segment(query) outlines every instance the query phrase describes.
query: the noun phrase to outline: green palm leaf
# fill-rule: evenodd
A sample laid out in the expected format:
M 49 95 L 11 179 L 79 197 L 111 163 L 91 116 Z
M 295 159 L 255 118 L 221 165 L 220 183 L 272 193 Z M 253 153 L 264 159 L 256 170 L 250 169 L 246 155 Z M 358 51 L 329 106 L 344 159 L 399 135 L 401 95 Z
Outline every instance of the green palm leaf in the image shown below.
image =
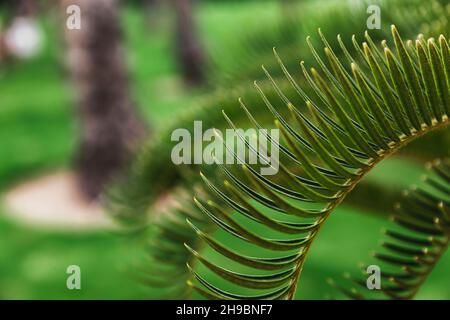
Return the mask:
M 225 178 L 221 186 L 203 176 L 210 195 L 196 197 L 195 202 L 202 212 L 223 232 L 236 239 L 235 248 L 220 242 L 213 249 L 227 258 L 231 267 L 225 268 L 214 260 L 188 247 L 205 271 L 199 272 L 190 265 L 195 281 L 189 283 L 208 298 L 251 299 L 267 298 L 290 299 L 294 297 L 298 280 L 304 265 L 306 255 L 321 227 L 333 211 L 375 165 L 410 142 L 427 133 L 448 126 L 450 110 L 448 102 L 450 82 L 448 69 L 450 65 L 448 41 L 442 36 L 437 40 L 420 37 L 414 42 L 404 43 L 394 26 L 392 30 L 395 50 L 391 50 L 384 41 L 382 50 L 377 48 L 368 34 L 362 46 L 353 41 L 358 56 L 347 55 L 348 63 L 342 63 L 320 32 L 325 47 L 323 57 L 311 46 L 320 68 L 307 70 L 302 62 L 302 70 L 314 94 L 310 94 L 296 83 L 278 58 L 281 68 L 298 93 L 296 101 L 287 97 L 273 84 L 291 115 L 291 121 L 278 112 L 282 105 L 273 105 L 256 83 L 264 103 L 272 114 L 284 140 L 280 162 L 280 173 L 275 178 L 262 176 L 257 167 L 244 164 L 240 171 L 223 168 Z M 225 289 L 213 283 L 218 276 L 233 285 Z M 204 239 L 208 233 L 203 231 L 191 221 L 197 234 Z M 259 256 L 248 256 L 243 252 L 243 248 L 257 252 Z M 265 263 L 268 259 L 272 268 L 269 272 Z M 243 266 L 250 267 L 245 273 L 239 271 Z M 279 265 L 273 261 L 290 261 Z M 344 52 L 350 51 L 342 44 Z M 203 272 L 214 280 L 209 280 Z M 241 293 L 244 287 L 246 294 Z
M 450 242 L 450 160 L 437 161 L 432 165 L 433 173 L 424 179 L 426 184 L 423 188 L 413 188 L 404 194 L 402 201 L 397 205 L 397 212 L 392 218 L 395 225 L 389 230 L 384 232 L 387 240 L 382 242 L 383 251 L 373 255 L 381 264 L 381 290 L 368 290 L 365 278 L 350 276 L 346 276 L 353 284 L 343 286 L 334 282 L 330 282 L 348 297 L 360 299 L 375 298 L 410 299 L 415 296 L 431 272 L 447 249 Z
M 242 97 L 248 109 L 254 114 L 259 112 L 259 101 L 258 92 L 246 85 L 239 84 L 244 79 L 261 79 L 259 65 L 263 64 L 271 70 L 271 74 L 286 97 L 294 99 L 297 94 L 295 86 L 289 85 L 289 81 L 285 79 L 283 69 L 278 67 L 278 62 L 269 51 L 275 44 L 280 49 L 279 53 L 288 69 L 298 67 L 297 54 L 301 51 L 307 65 L 313 64 L 315 60 L 314 54 L 308 52 L 308 45 L 316 47 L 321 45 L 320 39 L 310 39 L 308 43 L 292 42 L 293 34 L 298 38 L 310 33 L 318 23 L 327 26 L 323 33 L 330 33 L 339 28 L 342 36 L 329 43 L 340 60 L 362 59 L 359 55 L 362 49 L 358 46 L 345 47 L 342 39 L 349 37 L 357 30 L 361 32 L 365 28 L 366 10 L 367 6 L 363 0 L 359 9 L 353 9 L 337 0 L 327 1 L 319 11 L 315 2 L 307 3 L 301 12 L 309 19 L 300 19 L 297 23 L 281 21 L 269 33 L 265 28 L 259 29 L 239 40 L 236 45 L 243 48 L 234 55 L 226 51 L 234 62 L 230 65 L 234 70 L 225 70 L 218 66 L 218 72 L 227 74 L 234 86 L 232 90 L 221 89 L 204 97 L 188 110 L 171 122 L 165 124 L 163 131 L 157 132 L 139 154 L 131 171 L 117 186 L 110 196 L 111 211 L 123 220 L 139 222 L 148 218 L 148 211 L 158 198 L 163 196 L 173 188 L 182 185 L 189 186 L 199 167 L 191 166 L 175 166 L 170 161 L 170 153 L 174 144 L 170 142 L 170 135 L 175 128 L 191 128 L 193 121 L 201 119 L 205 126 L 223 129 L 228 125 L 218 111 L 221 107 L 236 124 L 246 127 L 251 123 L 235 102 L 238 97 Z M 396 0 L 387 4 L 383 3 L 383 19 L 385 23 L 395 21 L 402 32 L 411 35 L 411 30 L 417 30 L 417 26 L 421 26 L 423 32 L 431 36 L 438 35 L 444 30 L 448 30 L 448 13 L 450 9 L 433 1 L 431 5 L 423 5 L 420 1 Z M 434 146 L 439 145 L 448 135 L 442 134 L 437 138 L 421 139 L 408 150 L 416 156 L 420 154 L 428 160 L 443 156 L 441 151 L 436 152 Z M 276 90 L 271 86 L 271 80 L 260 80 L 259 85 L 270 100 L 278 99 Z M 382 30 L 375 32 L 371 41 L 367 40 L 369 44 L 388 36 L 383 30 L 388 29 L 383 26 Z M 266 118 L 258 120 L 262 126 L 272 122 L 271 115 L 266 113 Z M 301 87 L 308 91 L 313 91 L 312 87 L 303 84 L 309 80 L 305 78 L 300 80 Z M 289 110 L 285 108 L 278 111 L 283 117 L 289 116 Z M 285 37 L 277 31 L 289 29 L 289 37 Z M 390 125 L 381 120 L 380 125 L 382 129 Z M 412 18 L 403 14 L 405 10 L 412 13 Z M 216 60 L 223 60 L 221 56 L 217 56 Z M 372 83 L 367 83 L 372 90 Z M 399 87 L 398 92 L 404 92 Z M 274 27 L 269 24 L 268 29 Z M 314 91 L 307 94 L 314 95 Z M 366 125 L 372 125 L 366 121 Z

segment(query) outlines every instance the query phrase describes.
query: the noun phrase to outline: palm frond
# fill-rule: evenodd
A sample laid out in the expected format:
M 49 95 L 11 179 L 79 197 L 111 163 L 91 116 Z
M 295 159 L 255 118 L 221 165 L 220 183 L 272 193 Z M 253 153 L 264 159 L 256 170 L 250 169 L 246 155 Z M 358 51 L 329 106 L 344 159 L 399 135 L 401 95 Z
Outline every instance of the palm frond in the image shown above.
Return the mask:
M 195 198 L 196 205 L 214 224 L 232 239 L 225 244 L 217 242 L 212 249 L 226 258 L 227 269 L 223 259 L 207 257 L 193 248 L 188 248 L 203 267 L 202 273 L 191 267 L 195 282 L 188 282 L 203 295 L 223 299 L 290 299 L 294 297 L 298 280 L 304 265 L 306 256 L 321 227 L 333 211 L 375 165 L 410 142 L 427 133 L 449 126 L 450 103 L 449 88 L 450 49 L 446 37 L 425 39 L 422 35 L 414 42 L 403 42 L 396 28 L 392 26 L 395 50 L 390 49 L 386 41 L 380 50 L 366 32 L 366 41 L 361 45 L 353 38 L 356 55 L 352 55 L 340 38 L 338 39 L 347 62 L 343 64 L 320 31 L 319 33 L 325 48 L 323 57 L 310 45 L 321 71 L 315 69 L 307 70 L 303 62 L 301 68 L 314 94 L 309 94 L 293 80 L 276 53 L 276 57 L 286 77 L 299 94 L 296 101 L 284 95 L 267 72 L 269 79 L 292 116 L 289 120 L 280 114 L 281 104 L 275 106 L 256 83 L 256 87 L 282 135 L 285 144 L 281 145 L 280 173 L 274 178 L 260 175 L 257 166 L 243 164 L 240 172 L 221 166 L 224 173 L 223 186 L 202 175 L 210 196 L 201 195 Z M 200 239 L 215 239 L 190 221 Z M 243 102 L 242 109 L 253 119 Z M 246 252 L 256 252 L 257 256 L 249 256 Z M 226 289 L 219 279 L 226 280 Z M 234 123 L 225 115 L 232 128 Z
M 426 186 L 420 188 L 414 187 L 405 193 L 403 199 L 397 206 L 397 212 L 392 218 L 394 224 L 389 230 L 385 232 L 385 236 L 388 240 L 382 242 L 383 250 L 373 255 L 381 264 L 381 290 L 368 290 L 365 278 L 358 276 L 348 276 L 352 283 L 352 287 L 332 282 L 346 297 L 364 299 L 371 298 L 410 299 L 414 298 L 429 275 L 447 249 L 450 242 L 450 159 L 442 161 L 436 161 L 431 167 L 434 172 L 425 178 Z
M 277 60 L 270 54 L 266 54 L 275 44 L 279 49 L 279 54 L 288 70 L 297 66 L 298 51 L 304 55 L 305 65 L 313 64 L 315 60 L 314 54 L 308 52 L 308 46 L 320 46 L 320 40 L 310 38 L 308 43 L 298 45 L 292 42 L 292 37 L 283 37 L 284 33 L 301 37 L 310 33 L 317 24 L 321 23 L 328 26 L 322 33 L 330 33 L 337 29 L 341 30 L 341 38 L 328 42 L 340 61 L 350 54 L 358 54 L 362 48 L 350 46 L 346 52 L 341 51 L 342 39 L 350 38 L 353 32 L 362 32 L 367 18 L 365 1 L 361 1 L 361 9 L 355 9 L 343 4 L 341 0 L 327 1 L 320 11 L 311 1 L 301 12 L 309 18 L 296 23 L 282 21 L 276 24 L 276 31 L 268 32 L 264 29 L 255 31 L 255 33 L 264 35 L 263 39 L 252 41 L 256 34 L 250 33 L 238 41 L 237 45 L 244 48 L 231 58 L 237 62 L 232 64 L 233 70 L 228 70 L 218 67 L 219 72 L 228 74 L 229 83 L 233 83 L 234 89 L 230 90 L 220 89 L 215 93 L 206 96 L 173 121 L 164 125 L 165 130 L 154 135 L 149 143 L 143 147 L 130 173 L 110 192 L 109 203 L 111 212 L 123 221 L 138 221 L 146 220 L 152 204 L 160 197 L 175 187 L 185 184 L 189 185 L 194 172 L 199 168 L 195 166 L 176 166 L 171 163 L 170 156 L 174 143 L 170 143 L 170 135 L 175 128 L 191 128 L 194 120 L 202 120 L 205 126 L 222 129 L 227 127 L 227 123 L 217 110 L 223 109 L 238 125 L 242 123 L 245 128 L 251 123 L 235 102 L 239 96 L 246 100 L 247 108 L 253 113 L 258 113 L 258 93 L 245 85 L 239 84 L 242 79 L 261 79 L 259 67 L 252 67 L 264 64 L 286 96 L 292 99 L 297 95 L 295 88 L 289 85 L 289 81 L 285 80 L 283 70 L 277 67 Z M 449 9 L 433 0 L 431 5 L 424 5 L 419 1 L 396 0 L 388 3 L 381 3 L 386 17 L 383 18 L 384 23 L 395 22 L 403 33 L 412 36 L 411 31 L 422 25 L 424 33 L 431 36 L 438 35 L 441 27 L 446 30 L 444 22 L 437 24 L 432 21 L 448 21 L 447 14 Z M 428 159 L 440 156 L 440 148 L 431 148 L 449 137 L 446 133 L 436 138 L 422 139 L 409 150 L 414 153 L 419 153 Z M 276 99 L 277 93 L 268 80 L 262 80 L 258 83 L 269 99 Z M 383 26 L 382 31 L 376 31 L 371 37 L 372 42 L 376 42 L 386 36 L 383 30 L 389 29 Z M 261 125 L 265 126 L 272 121 L 269 113 L 267 118 L 258 120 Z M 413 19 L 403 14 L 405 10 L 409 12 L 418 12 Z M 288 116 L 290 110 L 284 109 L 278 112 L 284 117 Z M 300 87 L 308 87 L 306 83 L 308 79 L 301 79 Z M 278 32 L 287 28 L 292 32 Z M 217 60 L 223 59 L 218 55 Z

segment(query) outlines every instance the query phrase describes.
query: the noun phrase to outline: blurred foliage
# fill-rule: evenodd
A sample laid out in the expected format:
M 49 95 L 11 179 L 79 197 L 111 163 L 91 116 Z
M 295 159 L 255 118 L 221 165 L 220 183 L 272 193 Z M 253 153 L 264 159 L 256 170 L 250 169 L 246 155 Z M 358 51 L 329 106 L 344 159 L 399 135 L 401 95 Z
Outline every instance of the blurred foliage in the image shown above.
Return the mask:
M 3 217 L 5 210 L 0 210 L 0 299 L 139 299 L 149 296 L 149 290 L 137 283 L 131 275 L 130 267 L 139 255 L 138 249 L 143 245 L 127 237 L 120 237 L 108 231 L 59 232 L 49 231 L 12 222 Z M 68 290 L 66 286 L 67 275 L 66 270 L 69 265 L 78 265 L 81 269 L 81 282 L 82 290 Z

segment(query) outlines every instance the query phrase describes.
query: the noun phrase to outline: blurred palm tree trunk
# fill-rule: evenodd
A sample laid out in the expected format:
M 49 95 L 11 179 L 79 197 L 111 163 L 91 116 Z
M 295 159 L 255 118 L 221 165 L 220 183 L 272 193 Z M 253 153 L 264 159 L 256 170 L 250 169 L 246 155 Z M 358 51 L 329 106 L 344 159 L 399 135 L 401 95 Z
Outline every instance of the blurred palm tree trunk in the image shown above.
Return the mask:
M 149 27 L 152 31 L 156 30 L 159 27 L 161 15 L 162 5 L 163 5 L 162 0 L 145 0 L 144 5 L 149 18 L 147 20 Z
M 177 22 L 176 31 L 176 50 L 179 66 L 181 69 L 185 82 L 189 85 L 198 85 L 203 84 L 205 80 L 204 69 L 204 62 L 205 58 L 196 31 L 196 27 L 194 21 L 193 12 L 194 0 L 173 0 L 176 13 Z
M 76 164 L 78 171 L 81 190 L 88 199 L 93 200 L 98 198 L 109 182 L 127 166 L 137 143 L 143 138 L 145 130 L 143 125 L 138 119 L 130 96 L 129 83 L 125 66 L 118 12 L 118 4 L 116 0 L 62 0 L 64 14 L 66 14 L 66 6 L 77 5 L 81 8 L 81 30 L 66 30 L 66 40 L 68 49 L 69 65 L 76 90 L 78 107 L 77 111 L 81 128 L 81 135 Z
M 15 0 L 14 3 L 16 7 L 16 15 L 19 16 L 29 17 L 34 15 L 37 9 L 37 1 L 35 0 Z

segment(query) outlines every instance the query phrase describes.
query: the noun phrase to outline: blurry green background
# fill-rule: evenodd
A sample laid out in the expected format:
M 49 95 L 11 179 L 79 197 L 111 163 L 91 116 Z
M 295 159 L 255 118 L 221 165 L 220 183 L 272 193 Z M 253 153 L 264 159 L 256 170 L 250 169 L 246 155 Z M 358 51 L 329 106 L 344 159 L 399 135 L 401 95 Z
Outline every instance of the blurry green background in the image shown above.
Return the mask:
M 0 209 L 0 299 L 136 299 L 151 298 L 154 292 L 141 285 L 129 275 L 133 264 L 142 253 L 136 240 L 109 230 L 87 231 L 54 231 L 22 224 L 5 216 L 5 209 Z M 0 68 L 0 187 L 3 192 L 19 182 L 51 169 L 69 167 L 73 158 L 76 135 L 69 84 L 63 76 L 60 63 L 60 43 L 54 27 L 56 21 L 50 18 L 41 20 L 45 33 L 45 50 L 33 60 L 18 63 L 9 68 Z M 171 30 L 168 21 L 161 21 L 156 33 L 144 28 L 148 14 L 132 6 L 126 6 L 122 12 L 126 43 L 128 64 L 131 70 L 133 94 L 142 112 L 158 131 L 173 114 L 192 104 L 201 93 L 181 86 L 175 63 L 167 52 L 171 50 Z M 368 260 L 368 252 L 375 249 L 384 222 L 375 215 L 362 214 L 344 204 L 333 215 L 322 231 L 308 258 L 298 291 L 298 298 L 315 299 L 327 298 L 333 291 L 325 281 L 330 277 L 339 277 L 343 272 L 355 270 L 358 262 Z M 256 16 L 263 20 L 273 19 L 278 12 L 275 4 L 269 0 L 263 7 L 258 1 L 210 1 L 199 4 L 198 21 L 204 43 L 211 47 L 219 43 L 223 46 L 238 33 L 248 20 Z M 396 161 L 388 161 L 373 172 L 368 179 L 384 179 L 390 183 L 405 186 L 418 182 L 422 171 L 421 166 Z M 447 279 L 450 261 L 447 253 L 419 294 L 418 298 L 450 298 L 450 287 L 441 280 Z M 82 272 L 82 291 L 66 289 L 66 267 L 72 264 L 80 265 Z

